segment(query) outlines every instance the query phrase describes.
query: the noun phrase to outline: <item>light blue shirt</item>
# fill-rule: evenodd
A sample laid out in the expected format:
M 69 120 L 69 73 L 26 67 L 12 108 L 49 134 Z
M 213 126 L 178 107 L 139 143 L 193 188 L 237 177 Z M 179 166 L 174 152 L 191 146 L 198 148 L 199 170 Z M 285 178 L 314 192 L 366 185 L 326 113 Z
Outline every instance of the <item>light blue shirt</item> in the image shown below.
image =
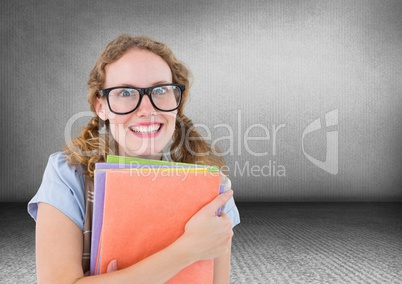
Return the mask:
M 50 156 L 44 174 L 42 182 L 37 193 L 28 203 L 28 212 L 36 221 L 38 206 L 39 202 L 47 203 L 57 208 L 75 222 L 82 231 L 85 218 L 84 179 L 82 169 L 78 169 L 74 166 L 70 166 L 65 159 L 65 153 L 61 152 L 57 152 Z M 226 204 L 223 210 L 229 217 L 232 221 L 232 227 L 236 226 L 240 221 L 239 212 L 232 197 Z M 222 183 L 226 189 L 232 188 L 229 178 L 223 178 Z

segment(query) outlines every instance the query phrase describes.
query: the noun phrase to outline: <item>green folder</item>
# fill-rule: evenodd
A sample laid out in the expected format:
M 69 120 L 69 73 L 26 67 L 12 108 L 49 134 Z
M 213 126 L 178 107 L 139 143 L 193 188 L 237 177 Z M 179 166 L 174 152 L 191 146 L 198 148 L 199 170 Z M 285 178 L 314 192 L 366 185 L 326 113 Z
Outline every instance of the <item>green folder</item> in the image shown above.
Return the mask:
M 210 166 L 195 164 L 185 163 L 166 161 L 161 160 L 143 159 L 134 157 L 130 157 L 114 155 L 108 155 L 107 158 L 107 163 L 123 164 L 150 165 L 162 165 L 171 166 L 200 167 L 204 167 L 209 168 L 210 173 L 211 172 L 219 172 L 219 168 L 216 166 Z

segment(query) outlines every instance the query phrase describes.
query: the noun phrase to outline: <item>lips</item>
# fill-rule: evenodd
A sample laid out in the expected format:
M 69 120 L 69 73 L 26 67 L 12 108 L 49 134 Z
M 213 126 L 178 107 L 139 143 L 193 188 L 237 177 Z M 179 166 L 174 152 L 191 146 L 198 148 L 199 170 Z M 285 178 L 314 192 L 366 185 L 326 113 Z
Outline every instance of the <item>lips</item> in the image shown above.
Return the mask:
M 139 136 L 155 136 L 159 131 L 162 127 L 163 125 L 159 123 L 137 123 L 139 124 L 135 124 L 128 127 L 133 133 Z

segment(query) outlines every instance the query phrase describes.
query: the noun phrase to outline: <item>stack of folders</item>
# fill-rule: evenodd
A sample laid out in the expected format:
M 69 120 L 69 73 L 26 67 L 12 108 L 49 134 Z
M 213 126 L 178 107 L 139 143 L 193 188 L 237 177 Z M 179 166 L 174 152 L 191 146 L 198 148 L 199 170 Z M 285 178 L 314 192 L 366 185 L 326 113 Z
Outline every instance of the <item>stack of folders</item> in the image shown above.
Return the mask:
M 213 200 L 224 188 L 220 185 L 221 175 L 218 168 L 198 165 L 108 155 L 106 163 L 96 163 L 94 186 L 94 200 L 91 251 L 91 275 L 106 273 L 108 264 L 113 260 L 117 260 L 117 269 L 122 269 L 134 264 L 167 247 L 180 237 L 184 232 L 185 225 L 190 218 L 204 206 Z M 213 283 L 213 260 L 197 261 L 185 268 L 166 283 Z

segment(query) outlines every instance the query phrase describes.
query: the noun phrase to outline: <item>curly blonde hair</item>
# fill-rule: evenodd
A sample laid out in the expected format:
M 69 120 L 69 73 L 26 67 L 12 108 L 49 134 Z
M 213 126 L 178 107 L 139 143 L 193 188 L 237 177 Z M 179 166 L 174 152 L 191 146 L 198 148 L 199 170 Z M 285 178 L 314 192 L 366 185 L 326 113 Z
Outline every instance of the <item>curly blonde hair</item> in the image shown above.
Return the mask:
M 173 141 L 170 148 L 170 153 L 172 160 L 177 162 L 194 163 L 209 165 L 214 165 L 220 167 L 224 166 L 224 161 L 218 150 L 211 147 L 196 130 L 192 122 L 184 113 L 184 106 L 189 95 L 190 81 L 190 72 L 183 63 L 176 58 L 170 48 L 164 44 L 146 36 L 140 36 L 134 37 L 130 35 L 124 34 L 119 36 L 108 44 L 97 60 L 91 72 L 87 83 L 88 91 L 87 99 L 94 116 L 83 130 L 79 136 L 65 145 L 64 151 L 67 155 L 67 160 L 70 164 L 83 167 L 85 175 L 93 179 L 94 173 L 95 163 L 105 161 L 108 154 L 114 154 L 118 152 L 118 145 L 105 129 L 109 128 L 109 122 L 100 120 L 95 110 L 95 100 L 103 86 L 105 81 L 105 67 L 121 58 L 128 50 L 135 49 L 148 50 L 164 59 L 167 63 L 171 70 L 172 74 L 173 83 L 180 84 L 185 84 L 186 88 L 182 96 L 181 104 L 177 111 L 176 127 L 172 139 Z

